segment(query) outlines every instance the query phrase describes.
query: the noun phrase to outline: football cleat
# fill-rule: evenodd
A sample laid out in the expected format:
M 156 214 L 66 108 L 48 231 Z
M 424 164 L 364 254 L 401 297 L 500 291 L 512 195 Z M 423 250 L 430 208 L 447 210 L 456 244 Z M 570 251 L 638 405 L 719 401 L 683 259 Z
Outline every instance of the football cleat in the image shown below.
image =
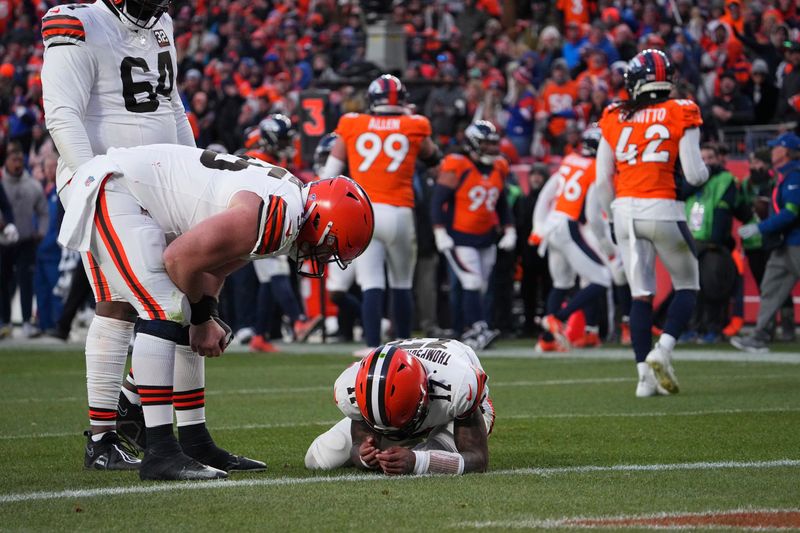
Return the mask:
M 657 343 L 644 360 L 652 370 L 657 380 L 661 387 L 671 394 L 675 394 L 679 392 L 679 385 L 673 370 L 671 362 L 671 353 Z
M 652 369 L 648 366 L 639 379 L 636 390 L 636 397 L 642 398 L 644 397 L 663 396 L 667 396 L 671 393 L 660 385 Z
M 551 333 L 560 344 L 566 348 L 570 348 L 570 342 L 566 335 L 564 323 L 551 314 L 543 317 L 541 324 L 544 329 Z
M 117 431 L 122 440 L 138 451 L 144 451 L 146 448 L 146 429 L 142 407 L 130 402 L 124 393 L 120 393 L 118 401 L 117 424 Z
M 757 334 L 753 334 L 749 336 L 735 336 L 730 339 L 730 343 L 736 348 L 751 353 L 760 354 L 767 353 L 770 351 L 765 337 Z
M 323 325 L 324 320 L 322 315 L 318 315 L 312 318 L 304 320 L 298 320 L 294 322 L 293 329 L 295 341 L 301 343 L 306 341 L 310 335 L 311 335 Z
M 541 338 L 537 343 L 535 347 L 535 353 L 541 353 L 558 352 L 560 353 L 567 352 L 567 348 L 560 344 L 557 340 L 547 341 Z
M 583 336 L 577 339 L 572 343 L 574 347 L 579 348 L 587 348 L 598 347 L 602 345 L 598 332 L 592 331 L 586 331 Z
M 733 316 L 730 321 L 723 330 L 722 333 L 724 336 L 730 338 L 736 336 L 741 330 L 743 326 L 743 318 L 738 316 Z
M 137 458 L 133 450 L 128 450 L 120 441 L 118 436 L 114 431 L 110 431 L 105 434 L 100 441 L 96 442 L 92 440 L 92 434 L 89 430 L 83 433 L 87 438 L 87 442 L 85 450 L 84 468 L 88 469 L 105 470 L 135 470 L 139 469 L 142 461 Z
M 276 347 L 263 336 L 261 335 L 256 335 L 249 341 L 249 351 L 252 352 L 272 353 L 280 351 Z
M 222 479 L 229 477 L 225 471 L 203 464 L 183 453 L 174 437 L 171 441 L 162 444 L 156 449 L 148 449 L 141 464 L 140 472 L 140 480 L 172 480 L 195 481 Z

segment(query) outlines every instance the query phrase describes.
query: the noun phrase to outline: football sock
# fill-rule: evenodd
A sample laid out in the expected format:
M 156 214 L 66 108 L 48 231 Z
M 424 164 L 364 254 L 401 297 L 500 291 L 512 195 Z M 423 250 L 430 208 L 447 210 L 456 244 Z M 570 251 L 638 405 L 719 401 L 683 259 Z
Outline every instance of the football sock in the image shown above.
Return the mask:
M 483 320 L 481 309 L 481 295 L 479 290 L 470 290 L 462 289 L 462 307 L 465 326 L 470 327 L 477 322 Z
M 175 441 L 172 424 L 170 423 L 146 428 L 147 451 L 164 452 L 168 452 L 171 454 L 179 450 L 174 447 L 178 445 Z
M 295 293 L 288 276 L 284 275 L 272 277 L 270 283 L 274 298 L 278 303 L 284 314 L 288 316 L 293 323 L 302 317 L 302 311 Z
M 584 313 L 586 329 L 590 329 L 594 332 L 598 331 L 599 320 L 601 312 L 601 302 L 599 297 L 594 300 L 589 302 L 583 309 Z
M 185 454 L 204 464 L 212 463 L 217 464 L 224 461 L 230 454 L 225 450 L 218 447 L 208 431 L 205 423 L 198 423 L 178 427 L 179 442 Z
M 662 333 L 659 338 L 658 343 L 660 346 L 669 351 L 673 350 L 676 343 L 676 338 L 671 335 L 666 333 Z
M 364 330 L 364 339 L 367 346 L 375 347 L 380 345 L 381 337 L 381 320 L 383 316 L 384 294 L 384 289 L 370 289 L 363 291 L 362 306 L 362 322 Z
M 589 305 L 594 305 L 596 300 L 603 296 L 606 288 L 601 285 L 592 283 L 577 292 L 573 298 L 571 298 L 566 307 L 559 309 L 554 313 L 557 318 L 562 321 L 566 321 L 574 312 L 581 309 L 586 309 Z
M 175 351 L 174 385 L 173 400 L 175 415 L 178 427 L 205 422 L 205 358 L 194 353 L 189 346 L 177 345 Z
M 91 322 L 87 336 L 85 352 L 90 425 L 95 426 L 107 426 L 112 429 L 116 426 L 117 406 L 130 340 L 133 330 L 134 324 L 126 321 L 96 315 Z
M 136 384 L 134 375 L 132 366 L 131 367 L 123 383 L 122 388 L 122 392 L 130 403 L 136 405 L 141 405 L 141 401 Z
M 392 289 L 391 291 L 393 308 L 394 332 L 396 338 L 406 339 L 411 337 L 411 328 L 413 309 L 413 298 L 411 289 Z
M 141 399 L 145 422 L 148 432 L 148 443 L 150 436 L 149 429 L 158 426 L 167 425 L 171 427 L 173 419 L 173 383 L 174 377 L 176 344 L 171 341 L 139 332 L 136 337 L 132 357 L 133 365 L 136 369 L 137 386 Z
M 663 332 L 670 335 L 677 339 L 685 329 L 693 313 L 696 300 L 696 290 L 676 290 L 667 312 L 666 320 Z
M 568 292 L 568 289 L 560 289 L 553 287 L 550 291 L 547 298 L 546 307 L 546 314 L 556 314 L 559 310 Z
M 651 303 L 643 300 L 633 300 L 631 307 L 630 325 L 631 341 L 637 363 L 643 363 L 651 349 L 652 337 L 651 329 L 652 325 L 652 316 L 653 312 Z

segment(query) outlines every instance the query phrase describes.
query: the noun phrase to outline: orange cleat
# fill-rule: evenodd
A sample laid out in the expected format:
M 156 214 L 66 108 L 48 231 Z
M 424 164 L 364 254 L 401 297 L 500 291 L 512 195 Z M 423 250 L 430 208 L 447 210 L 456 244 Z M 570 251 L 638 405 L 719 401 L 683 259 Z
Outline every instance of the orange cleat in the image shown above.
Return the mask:
M 554 316 L 551 314 L 543 317 L 541 324 L 544 329 L 550 332 L 561 345 L 565 347 L 569 347 L 570 343 L 566 333 L 565 324 Z
M 251 340 L 249 344 L 249 351 L 251 352 L 274 353 L 279 351 L 274 345 L 267 340 L 261 335 L 254 335 Z
M 305 342 L 309 336 L 319 329 L 323 324 L 323 318 L 320 314 L 314 317 L 306 320 L 296 320 L 293 326 L 295 339 L 296 342 Z
M 536 353 L 558 352 L 562 353 L 567 352 L 567 348 L 556 340 L 548 341 L 541 339 L 537 343 L 535 349 Z
M 587 348 L 598 347 L 602 345 L 600 338 L 598 333 L 593 331 L 586 331 L 583 336 L 572 343 L 574 347 L 581 348 Z
M 722 334 L 726 337 L 732 337 L 737 335 L 741 330 L 743 326 L 743 318 L 738 316 L 733 316 L 727 326 L 723 329 Z
M 631 340 L 630 325 L 626 322 L 622 322 L 620 325 L 620 343 L 627 346 L 631 345 L 632 341 Z

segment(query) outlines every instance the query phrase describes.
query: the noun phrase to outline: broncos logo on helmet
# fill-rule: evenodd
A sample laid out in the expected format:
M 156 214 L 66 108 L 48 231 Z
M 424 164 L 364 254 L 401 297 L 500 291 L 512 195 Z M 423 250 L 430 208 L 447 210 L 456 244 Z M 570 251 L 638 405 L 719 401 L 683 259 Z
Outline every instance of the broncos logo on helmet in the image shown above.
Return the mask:
M 602 132 L 597 123 L 592 123 L 582 134 L 581 154 L 586 157 L 594 157 L 596 156 L 600 141 L 602 137 Z
M 371 82 L 368 87 L 367 94 L 371 113 L 404 113 L 407 94 L 406 90 L 401 81 L 396 76 L 385 74 Z
M 631 98 L 635 100 L 649 93 L 651 99 L 663 96 L 668 96 L 673 87 L 672 79 L 674 74 L 674 67 L 666 54 L 660 50 L 652 49 L 646 49 L 635 56 L 628 64 L 625 74 L 625 84 Z
M 491 122 L 484 120 L 477 120 L 468 126 L 464 133 L 466 147 L 467 151 L 473 160 L 485 165 L 492 165 L 500 153 L 500 137 L 495 126 Z

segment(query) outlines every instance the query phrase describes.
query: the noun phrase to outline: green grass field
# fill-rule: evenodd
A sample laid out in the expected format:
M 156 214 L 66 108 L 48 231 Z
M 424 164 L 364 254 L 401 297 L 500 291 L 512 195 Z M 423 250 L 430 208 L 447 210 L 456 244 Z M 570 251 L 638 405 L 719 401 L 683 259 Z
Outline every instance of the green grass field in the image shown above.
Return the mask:
M 727 349 L 677 351 L 676 366 L 683 392 L 671 398 L 635 399 L 635 370 L 628 349 L 606 348 L 597 352 L 538 359 L 519 344 L 503 344 L 482 356 L 498 418 L 490 441 L 490 473 L 457 477 L 388 478 L 347 469 L 323 474 L 307 472 L 302 457 L 312 439 L 340 418 L 332 399 L 332 381 L 352 359 L 345 347 L 281 355 L 228 354 L 207 364 L 208 423 L 218 443 L 230 450 L 268 461 L 267 473 L 237 476 L 215 483 L 143 483 L 135 473 L 104 473 L 82 469 L 86 405 L 83 357 L 79 351 L 0 349 L 0 530 L 307 531 L 352 531 L 370 528 L 407 531 L 484 528 L 492 530 L 557 527 L 651 528 L 667 524 L 713 525 L 732 510 L 756 520 L 755 526 L 800 527 L 800 359 L 796 345 L 762 360 L 740 357 Z

